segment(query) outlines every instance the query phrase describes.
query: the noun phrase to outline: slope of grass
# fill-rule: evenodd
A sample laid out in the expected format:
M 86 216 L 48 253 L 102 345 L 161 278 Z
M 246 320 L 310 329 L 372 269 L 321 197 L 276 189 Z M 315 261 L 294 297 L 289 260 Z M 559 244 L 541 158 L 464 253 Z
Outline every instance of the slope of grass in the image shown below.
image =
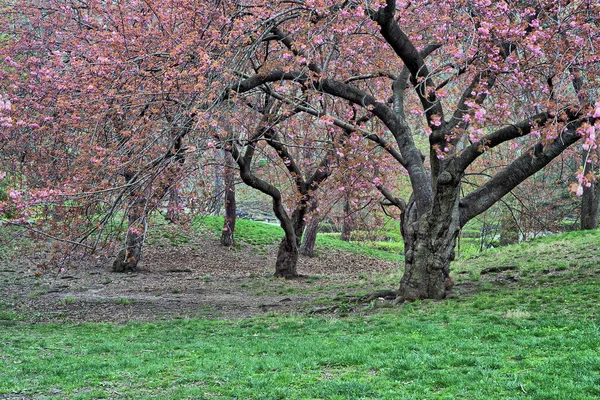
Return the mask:
M 346 242 L 339 239 L 339 234 L 317 234 L 316 251 L 318 252 L 326 249 L 333 250 L 337 250 L 364 255 L 375 258 L 385 259 L 394 261 L 403 259 L 403 246 L 401 242 L 379 242 L 375 241 L 355 242 Z M 283 231 L 279 225 L 270 224 L 242 219 L 236 219 L 235 233 L 236 241 L 251 245 L 260 246 L 276 244 L 282 239 L 284 235 Z M 223 217 L 207 216 L 200 216 L 194 219 L 193 225 L 196 230 L 200 231 L 204 230 L 213 235 L 220 235 L 223 224 Z
M 478 272 L 484 268 L 488 268 L 508 266 L 515 266 L 521 277 L 536 276 L 570 270 L 584 271 L 600 265 L 600 231 L 580 231 L 539 238 L 526 242 L 510 246 L 491 249 L 459 260 L 451 265 L 454 271 Z

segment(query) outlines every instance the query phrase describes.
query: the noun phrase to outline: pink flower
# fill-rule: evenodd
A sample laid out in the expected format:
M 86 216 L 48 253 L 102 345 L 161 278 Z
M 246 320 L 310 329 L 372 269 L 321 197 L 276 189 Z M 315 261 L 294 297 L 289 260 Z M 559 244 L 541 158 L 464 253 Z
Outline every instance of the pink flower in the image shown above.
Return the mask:
M 583 188 L 582 185 L 579 185 L 576 191 L 576 195 L 578 196 L 582 196 L 583 192 Z
M 599 118 L 600 116 L 600 101 L 599 101 L 595 103 L 595 108 L 594 112 L 592 116 L 592 118 Z

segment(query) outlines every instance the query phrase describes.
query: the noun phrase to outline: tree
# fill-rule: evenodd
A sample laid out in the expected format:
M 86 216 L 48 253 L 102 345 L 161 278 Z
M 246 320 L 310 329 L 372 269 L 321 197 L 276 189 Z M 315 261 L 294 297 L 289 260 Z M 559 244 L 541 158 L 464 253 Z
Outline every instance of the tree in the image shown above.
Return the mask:
M 235 228 L 237 207 L 236 207 L 235 184 L 235 162 L 231 155 L 231 150 L 226 151 L 222 151 L 225 159 L 224 178 L 224 186 L 225 196 L 224 194 L 225 212 L 224 223 L 220 241 L 223 246 L 229 247 L 235 244 L 234 234 Z
M 278 100 L 272 101 L 269 94 L 245 100 L 251 105 L 247 114 L 237 109 L 232 115 L 225 117 L 228 122 L 219 126 L 226 126 L 225 136 L 218 136 L 219 128 L 215 133 L 215 137 L 238 164 L 240 177 L 245 184 L 271 197 L 274 212 L 284 232 L 284 237 L 279 246 L 275 268 L 275 277 L 293 278 L 298 276 L 297 265 L 300 244 L 306 221 L 305 217 L 318 188 L 331 174 L 332 146 L 328 141 L 323 147 L 315 143 L 310 132 L 316 128 L 308 128 L 304 114 L 292 109 L 286 109 Z M 258 152 L 265 162 L 267 174 L 261 174 L 256 158 Z M 311 159 L 304 159 L 302 149 L 310 147 L 316 156 Z M 260 121 L 254 126 L 248 126 L 247 121 L 255 120 L 260 115 Z M 305 125 L 306 130 L 294 129 L 299 125 Z M 267 101 L 261 103 L 262 97 L 266 97 Z M 271 88 L 264 88 L 269 93 Z
M 39 1 L 3 2 L 0 79 L 0 92 L 13 103 L 11 119 L 4 132 L 1 167 L 11 175 L 13 195 L 6 206 L 16 211 L 11 221 L 74 246 L 94 251 L 99 244 L 120 235 L 125 240 L 113 267 L 115 271 L 135 270 L 140 259 L 150 213 L 163 207 L 163 199 L 172 196 L 174 211 L 183 205 L 177 204 L 183 179 L 201 164 L 200 157 L 188 159 L 195 149 L 184 142 L 195 130 L 199 112 L 210 103 L 210 87 L 218 88 L 218 83 L 210 81 L 218 73 L 218 66 L 212 62 L 221 50 L 221 32 L 226 30 L 228 9 L 218 8 L 213 4 L 194 4 L 177 1 L 145 1 L 109 2 L 94 0 L 75 2 L 59 0 Z
M 384 2 L 367 2 L 367 8 L 353 2 L 314 1 L 279 7 L 256 1 L 245 22 L 259 15 L 267 23 L 251 22 L 260 29 L 245 49 L 260 55 L 260 68 L 248 65 L 243 78 L 230 86 L 226 98 L 232 98 L 230 92 L 245 93 L 272 82 L 318 93 L 324 98 L 337 98 L 347 102 L 347 108 L 325 111 L 335 124 L 363 134 L 369 140 L 387 144 L 383 147 L 407 171 L 413 191 L 411 197 L 402 202 L 402 232 L 405 243 L 405 271 L 400 283 L 399 294 L 402 299 L 445 298 L 451 287 L 450 266 L 458 233 L 467 222 L 484 211 L 583 137 L 586 143 L 596 143 L 595 131 L 600 128 L 600 103 L 591 100 L 581 105 L 571 87 L 570 66 L 574 65 L 591 77 L 600 76 L 593 42 L 600 36 L 596 17 L 600 10 L 595 2 L 540 1 L 532 2 L 474 2 L 463 0 L 422 4 L 388 0 Z M 513 158 L 477 189 L 463 195 L 460 184 L 466 172 L 482 155 L 505 146 L 513 146 Z M 423 154 L 413 137 L 420 131 L 428 137 L 427 154 Z M 593 98 L 597 83 L 591 80 L 582 84 L 581 90 Z M 359 121 L 378 120 L 385 128 L 365 129 Z

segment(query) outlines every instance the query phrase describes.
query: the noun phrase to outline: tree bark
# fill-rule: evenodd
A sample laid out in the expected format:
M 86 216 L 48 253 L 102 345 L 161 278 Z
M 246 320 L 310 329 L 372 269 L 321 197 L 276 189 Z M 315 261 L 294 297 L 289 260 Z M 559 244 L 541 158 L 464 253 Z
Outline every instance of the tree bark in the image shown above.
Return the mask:
M 113 263 L 112 272 L 132 272 L 137 270 L 138 264 L 141 258 L 146 225 L 146 216 L 144 210 L 144 199 L 137 199 L 129 211 L 128 216 L 128 229 L 126 239 L 125 248 L 121 250 Z
M 398 294 L 401 299 L 412 301 L 418 299 L 443 299 L 448 295 L 453 284 L 450 275 L 450 263 L 455 257 L 454 251 L 459 231 L 459 204 L 460 186 L 455 177 L 453 182 L 443 182 L 439 184 L 432 209 L 419 217 L 415 203 L 411 201 L 402 215 L 402 231 L 405 247 L 405 271 L 400 283 Z
M 315 248 L 316 238 L 318 231 L 319 219 L 317 215 L 313 215 L 305 231 L 302 243 L 301 250 L 301 254 L 308 257 L 316 257 Z
M 291 238 L 286 235 L 283 239 L 279 247 L 276 262 L 276 270 L 274 276 L 288 279 L 293 278 L 298 276 L 297 270 L 298 252 L 298 246 L 295 238 Z
M 226 165 L 224 170 L 225 198 L 225 212 L 224 225 L 222 231 L 220 242 L 223 246 L 228 247 L 234 246 L 235 242 L 234 234 L 236 219 L 236 199 L 235 192 L 234 169 L 235 159 L 234 161 L 229 151 L 225 155 Z
M 305 202 L 301 202 L 293 213 L 291 218 L 293 230 L 289 231 L 284 229 L 285 236 L 279 246 L 276 264 L 276 271 L 274 276 L 288 279 L 298 277 L 297 268 L 298 254 L 303 232 L 306 224 L 304 218 L 307 211 L 307 205 Z
M 583 187 L 583 192 L 581 202 L 581 213 L 580 226 L 581 230 L 590 230 L 598 228 L 598 223 L 600 200 L 599 192 L 600 186 L 594 180 L 589 187 Z M 584 176 L 593 171 L 593 165 L 587 162 L 587 157 L 584 156 Z
M 353 220 L 351 215 L 350 202 L 348 195 L 345 199 L 343 212 L 344 214 L 340 239 L 343 241 L 349 242 L 351 238 L 351 234 L 354 228 Z

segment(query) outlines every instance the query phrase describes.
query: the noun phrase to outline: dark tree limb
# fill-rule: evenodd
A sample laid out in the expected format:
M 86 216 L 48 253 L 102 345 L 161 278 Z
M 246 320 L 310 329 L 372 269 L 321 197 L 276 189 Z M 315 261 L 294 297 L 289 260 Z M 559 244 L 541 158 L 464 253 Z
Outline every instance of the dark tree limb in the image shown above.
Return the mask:
M 508 193 L 527 178 L 543 168 L 566 149 L 581 138 L 575 129 L 580 125 L 576 122 L 570 126 L 556 139 L 551 143 L 544 146 L 542 143 L 536 144 L 483 185 L 460 200 L 459 210 L 460 212 L 460 227 L 464 226 L 468 221 L 486 210 Z

